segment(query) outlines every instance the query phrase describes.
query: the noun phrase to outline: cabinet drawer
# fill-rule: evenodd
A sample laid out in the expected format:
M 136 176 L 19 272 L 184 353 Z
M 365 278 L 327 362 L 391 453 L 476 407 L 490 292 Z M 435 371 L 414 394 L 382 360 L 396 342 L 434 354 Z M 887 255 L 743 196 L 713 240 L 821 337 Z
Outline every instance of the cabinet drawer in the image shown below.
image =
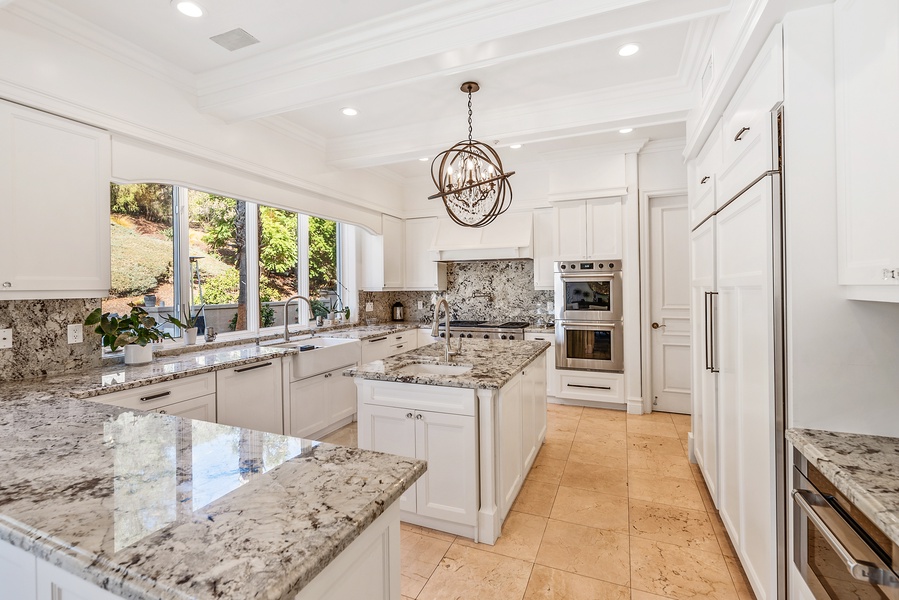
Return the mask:
M 364 364 L 385 358 L 391 354 L 391 336 L 385 335 L 362 340 L 361 357 L 361 362 Z
M 424 410 L 450 414 L 473 416 L 476 414 L 475 407 L 476 393 L 473 389 L 374 381 L 365 381 L 363 387 L 362 402 L 367 404 L 402 408 L 413 410 Z
M 183 401 L 211 394 L 216 394 L 215 373 L 207 373 L 171 381 L 149 385 L 129 390 L 102 395 L 91 400 L 125 408 L 143 410 L 152 410 Z
M 581 400 L 621 403 L 625 402 L 623 391 L 622 378 L 621 374 L 609 373 L 599 373 L 557 370 L 558 386 L 558 397 Z
M 414 343 L 417 338 L 417 329 L 394 333 L 389 336 L 391 346 L 392 345 L 409 344 L 410 342 Z

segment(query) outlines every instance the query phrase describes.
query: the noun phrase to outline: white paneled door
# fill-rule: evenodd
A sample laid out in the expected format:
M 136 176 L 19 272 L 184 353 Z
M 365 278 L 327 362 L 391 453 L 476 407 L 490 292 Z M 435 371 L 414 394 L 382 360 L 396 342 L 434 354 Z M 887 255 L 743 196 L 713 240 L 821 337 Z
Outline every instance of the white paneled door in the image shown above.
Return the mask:
M 651 363 L 652 410 L 690 414 L 691 408 L 690 294 L 688 205 L 686 196 L 666 196 L 649 199 L 650 269 Z

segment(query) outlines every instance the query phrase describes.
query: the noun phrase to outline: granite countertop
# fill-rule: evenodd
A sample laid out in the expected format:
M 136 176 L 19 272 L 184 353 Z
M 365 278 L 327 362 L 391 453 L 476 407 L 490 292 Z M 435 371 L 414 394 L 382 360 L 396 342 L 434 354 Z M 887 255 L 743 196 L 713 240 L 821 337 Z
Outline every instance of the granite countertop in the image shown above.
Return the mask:
M 537 326 L 531 325 L 533 326 L 526 327 L 525 330 L 526 333 L 554 333 L 555 329 L 554 325 Z
M 464 340 L 461 353 L 453 358 L 456 365 L 472 365 L 471 371 L 458 375 L 443 375 L 431 374 L 409 375 L 398 372 L 404 367 L 416 363 L 438 363 L 444 361 L 444 343 L 434 343 L 401 354 L 346 370 L 343 375 L 367 379 L 440 386 L 485 389 L 499 389 L 544 352 L 552 344 L 539 341 L 524 341 L 512 342 L 496 340 Z
M 853 503 L 895 543 L 899 545 L 899 438 L 803 429 L 791 429 L 786 432 L 787 439 L 842 493 Z
M 395 323 L 353 327 L 349 329 L 324 332 L 319 333 L 320 337 L 347 338 L 365 340 L 381 336 L 420 328 L 420 323 L 404 322 L 397 322 Z
M 67 397 L 36 397 L 37 392 L 21 389 L 0 401 L 0 461 L 5 467 L 0 486 L 0 538 L 124 598 L 161 600 L 184 599 L 291 599 L 425 472 L 425 462 L 155 413 L 128 410 Z
M 121 363 L 33 379 L 10 381 L 0 384 L 0 400 L 15 390 L 38 390 L 50 396 L 63 395 L 81 399 L 201 374 L 213 371 L 267 360 L 299 352 L 296 348 L 263 347 L 251 345 L 200 349 L 196 352 L 167 356 L 158 356 L 150 363 L 142 365 L 125 365 Z

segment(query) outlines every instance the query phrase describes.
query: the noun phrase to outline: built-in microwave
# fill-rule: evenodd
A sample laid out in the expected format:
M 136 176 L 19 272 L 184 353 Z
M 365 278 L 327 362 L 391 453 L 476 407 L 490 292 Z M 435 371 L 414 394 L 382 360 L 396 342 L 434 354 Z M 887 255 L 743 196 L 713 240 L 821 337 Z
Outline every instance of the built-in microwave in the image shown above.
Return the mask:
M 571 369 L 622 372 L 624 367 L 623 350 L 623 330 L 621 321 L 614 322 L 578 321 L 556 320 L 556 369 Z
M 618 321 L 622 319 L 622 293 L 621 260 L 614 260 L 595 261 L 560 261 L 555 263 L 555 304 L 558 318 L 563 320 L 582 321 Z

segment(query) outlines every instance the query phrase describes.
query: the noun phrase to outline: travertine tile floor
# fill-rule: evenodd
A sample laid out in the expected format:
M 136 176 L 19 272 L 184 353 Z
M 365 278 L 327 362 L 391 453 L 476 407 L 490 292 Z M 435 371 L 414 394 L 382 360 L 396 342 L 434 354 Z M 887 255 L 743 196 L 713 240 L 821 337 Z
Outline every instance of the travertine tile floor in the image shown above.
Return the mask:
M 750 600 L 754 598 L 696 465 L 688 463 L 686 448 L 690 417 L 664 413 L 636 416 L 621 412 L 550 404 L 547 438 L 503 528 L 502 536 L 494 546 L 402 523 L 402 593 L 404 599 L 434 600 L 453 599 L 500 600 L 694 600 L 704 598 L 727 600 Z M 324 441 L 346 445 L 356 445 L 355 423 L 327 436 Z

